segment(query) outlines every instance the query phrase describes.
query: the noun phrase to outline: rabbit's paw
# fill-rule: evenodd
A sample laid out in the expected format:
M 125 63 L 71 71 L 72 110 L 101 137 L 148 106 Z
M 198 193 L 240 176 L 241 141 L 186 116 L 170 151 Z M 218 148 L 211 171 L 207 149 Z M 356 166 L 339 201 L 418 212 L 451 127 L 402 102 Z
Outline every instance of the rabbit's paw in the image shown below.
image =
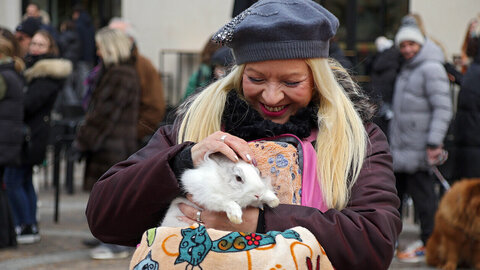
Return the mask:
M 276 197 L 266 202 L 268 206 L 272 208 L 277 207 L 280 203 L 279 199 Z
M 241 207 L 237 204 L 233 202 L 232 203 L 228 205 L 226 211 L 225 211 L 229 220 L 233 223 L 236 224 L 241 224 L 242 222 L 242 211 Z
M 274 193 L 275 192 L 268 192 L 264 195 L 263 200 L 269 207 L 273 208 L 278 206 L 280 202 L 278 198 Z

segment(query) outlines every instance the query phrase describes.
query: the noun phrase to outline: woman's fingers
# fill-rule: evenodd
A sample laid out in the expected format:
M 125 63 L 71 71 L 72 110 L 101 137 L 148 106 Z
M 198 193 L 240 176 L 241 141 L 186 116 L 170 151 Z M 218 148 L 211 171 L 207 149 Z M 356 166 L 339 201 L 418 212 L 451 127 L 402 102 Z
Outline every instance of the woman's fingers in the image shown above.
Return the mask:
M 195 167 L 202 163 L 204 159 L 207 154 L 219 152 L 223 154 L 231 160 L 235 162 L 240 158 L 252 164 L 256 165 L 256 161 L 251 150 L 248 145 L 246 141 L 240 138 L 224 132 L 219 131 L 212 134 L 203 140 L 193 146 L 191 150 L 192 154 L 192 160 Z
M 202 209 L 191 206 L 184 203 L 179 203 L 178 206 L 181 212 L 183 213 L 184 217 L 178 217 L 180 218 L 186 222 L 190 224 L 192 224 L 196 222 L 201 223 L 203 223 L 202 219 L 201 221 L 202 215 Z
M 256 161 L 251 150 L 246 141 L 238 137 L 232 135 L 226 134 L 219 138 L 225 144 L 231 148 L 236 154 L 238 156 L 245 161 L 254 164 L 256 167 Z

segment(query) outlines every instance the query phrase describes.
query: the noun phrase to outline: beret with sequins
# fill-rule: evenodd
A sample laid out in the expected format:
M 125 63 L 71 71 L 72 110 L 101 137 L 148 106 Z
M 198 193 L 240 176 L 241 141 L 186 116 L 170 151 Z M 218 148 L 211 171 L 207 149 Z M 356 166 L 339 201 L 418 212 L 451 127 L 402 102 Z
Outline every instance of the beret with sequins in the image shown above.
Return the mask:
M 269 60 L 315 58 L 323 58 L 328 57 L 329 41 L 335 34 L 339 24 L 338 20 L 334 15 L 317 3 L 311 0 L 260 0 L 234 18 L 213 35 L 212 40 L 232 48 L 236 64 Z

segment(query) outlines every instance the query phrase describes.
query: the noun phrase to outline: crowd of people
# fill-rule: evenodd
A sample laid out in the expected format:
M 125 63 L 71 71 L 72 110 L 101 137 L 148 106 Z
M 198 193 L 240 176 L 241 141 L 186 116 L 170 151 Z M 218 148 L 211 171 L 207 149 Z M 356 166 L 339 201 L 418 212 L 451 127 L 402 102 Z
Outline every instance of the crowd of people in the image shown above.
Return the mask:
M 288 181 L 300 190 L 290 190 L 294 199 L 275 208 L 243 208 L 244 223 L 230 223 L 226 215 L 197 205 L 179 204 L 183 221 L 215 230 L 250 232 L 263 234 L 303 226 L 318 240 L 335 269 L 387 269 L 394 255 L 401 261 L 416 262 L 424 260 L 426 244 L 434 228 L 434 215 L 442 193 L 437 192 L 435 170 L 448 159 L 454 164 L 451 180 L 479 177 L 480 142 L 478 138 L 480 94 L 480 17 L 473 19 L 468 25 L 462 49 L 462 68 L 458 69 L 451 64 L 441 42 L 428 35 L 419 14 L 409 14 L 404 17 L 394 37 L 379 37 L 375 42 L 377 50 L 368 69 L 371 81 L 366 92 L 357 85 L 350 71 L 352 67 L 338 45 L 335 36 L 339 23 L 338 19 L 321 5 L 309 0 L 276 1 L 261 0 L 240 10 L 235 6 L 235 18 L 207 40 L 202 51 L 200 67 L 190 78 L 173 124 L 160 126 L 166 107 L 160 76 L 150 61 L 139 52 L 131 24 L 119 18 L 112 19 L 108 25 L 95 31 L 91 18 L 81 6 L 75 7 L 70 19 L 61 23 L 58 31 L 49 24 L 49 15 L 36 4 L 28 5 L 25 15 L 14 31 L 0 27 L 0 128 L 11 132 L 0 134 L 0 248 L 40 241 L 40 226 L 37 219 L 37 195 L 32 181 L 33 167 L 44 162 L 51 132 L 52 112 L 60 114 L 69 106 L 79 107 L 83 112 L 72 143 L 73 155 L 86 161 L 83 190 L 91 193 L 85 214 L 94 238 L 84 242 L 95 247 L 90 254 L 96 259 L 125 258 L 147 230 L 158 226 L 173 199 L 183 194 L 181 176 L 184 171 L 200 166 L 211 153 L 220 152 L 233 162 L 242 160 L 259 168 L 276 164 L 261 172 L 263 176 L 278 173 L 279 155 L 269 151 L 270 159 L 257 156 L 252 141 L 270 141 L 294 147 L 291 179 L 278 179 L 272 184 L 280 189 Z M 405 247 L 398 247 L 404 205 L 408 198 L 412 199 L 420 225 L 419 240 Z M 457 108 L 452 100 L 452 86 L 460 86 Z M 447 147 L 445 143 L 449 130 L 454 135 L 452 144 Z
M 434 217 L 440 197 L 443 193 L 444 186 L 439 184 L 439 176 L 434 173 L 448 158 L 450 165 L 446 173 L 451 181 L 479 177 L 477 152 L 479 144 L 476 138 L 478 113 L 479 73 L 476 69 L 479 53 L 478 44 L 480 37 L 479 17 L 472 19 L 467 28 L 463 45 L 461 67 L 455 68 L 448 60 L 444 49 L 441 43 L 427 34 L 421 18 L 418 14 L 409 14 L 402 19 L 401 25 L 393 41 L 382 36 L 375 40 L 378 52 L 371 64 L 371 89 L 375 95 L 380 95 L 382 101 L 375 121 L 387 135 L 392 153 L 398 195 L 401 199 L 400 214 L 407 199 L 411 197 L 414 207 L 414 213 L 420 224 L 420 239 L 398 251 L 397 256 L 400 261 L 415 262 L 424 260 L 426 244 L 434 228 Z M 456 109 L 453 100 L 456 95 L 455 87 L 460 87 Z M 436 186 L 440 186 L 440 192 L 435 191 Z M 454 139 L 446 138 L 451 134 Z
M 0 89 L 0 124 L 3 129 L 11 132 L 2 132 L 0 165 L 1 197 L 0 247 L 5 247 L 40 242 L 39 224 L 37 218 L 37 198 L 32 179 L 34 166 L 44 164 L 48 145 L 52 143 L 52 116 L 67 117 L 72 107 L 82 112 L 77 122 L 75 138 L 72 144 L 72 155 L 86 160 L 83 189 L 88 192 L 103 173 L 116 163 L 127 158 L 141 147 L 156 130 L 165 114 L 166 105 L 160 75 L 150 61 L 139 53 L 134 37 L 130 35 L 131 25 L 121 18 L 114 18 L 109 25 L 96 31 L 90 16 L 81 6 L 74 6 L 71 18 L 62 22 L 58 31 L 50 25 L 48 13 L 40 9 L 39 5 L 31 3 L 27 7 L 25 15 L 13 32 L 6 28 L 0 28 Z M 105 253 L 118 256 L 128 255 L 126 251 L 114 246 L 103 245 L 92 251 L 92 257 L 105 258 Z

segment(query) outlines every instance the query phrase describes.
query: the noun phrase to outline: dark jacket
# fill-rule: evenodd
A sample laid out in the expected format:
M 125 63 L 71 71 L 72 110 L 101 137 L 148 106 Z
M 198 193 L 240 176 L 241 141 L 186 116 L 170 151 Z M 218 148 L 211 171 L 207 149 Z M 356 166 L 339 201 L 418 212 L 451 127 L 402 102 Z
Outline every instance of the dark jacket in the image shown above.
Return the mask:
M 89 190 L 99 177 L 113 165 L 118 162 L 125 159 L 138 149 L 137 138 L 137 129 L 140 87 L 139 79 L 133 65 L 122 64 L 111 67 L 101 73 L 98 84 L 93 92 L 90 104 L 86 113 L 84 122 L 79 127 L 74 144 L 81 152 L 86 152 L 91 154 L 87 160 L 87 166 L 85 174 L 86 184 L 83 189 Z
M 383 102 L 391 105 L 393 98 L 394 86 L 396 77 L 400 67 L 401 57 L 399 50 L 394 46 L 390 48 L 377 54 L 372 64 L 371 77 L 371 83 L 372 91 L 380 96 Z
M 78 33 L 72 30 L 67 30 L 60 33 L 58 40 L 58 44 L 61 52 L 62 57 L 69 60 L 74 64 L 79 61 L 82 56 L 82 42 Z
M 50 129 L 50 114 L 52 110 L 58 94 L 63 87 L 64 80 L 72 71 L 72 65 L 70 61 L 62 59 L 48 58 L 48 56 L 26 56 L 26 62 L 28 67 L 24 74 L 27 84 L 27 90 L 25 94 L 25 122 L 30 129 L 31 135 L 31 140 L 24 152 L 24 159 L 21 161 L 25 164 L 40 164 L 45 159 L 46 147 L 49 141 Z
M 393 46 L 377 54 L 372 61 L 370 68 L 371 81 L 370 86 L 370 95 L 380 103 L 380 108 L 374 121 L 388 137 L 388 128 L 389 122 L 393 115 L 392 108 L 392 103 L 394 90 L 394 86 L 397 74 L 401 65 L 402 58 L 398 49 L 394 46 Z
M 155 132 L 164 116 L 166 111 L 166 105 L 162 82 L 159 74 L 150 61 L 138 52 L 135 66 L 140 82 L 141 88 L 141 92 L 139 112 L 139 117 L 137 127 L 137 135 L 139 140 L 143 139 L 146 136 L 150 136 Z
M 93 25 L 92 20 L 89 14 L 84 11 L 81 11 L 78 18 L 74 21 L 75 23 L 76 30 L 79 36 L 81 41 L 82 51 L 80 61 L 86 61 L 84 62 L 94 63 L 95 59 L 95 29 Z
M 23 141 L 24 95 L 23 90 L 24 82 L 20 75 L 15 71 L 13 62 L 11 61 L 0 63 L 0 85 L 2 96 L 0 100 L 0 166 L 11 165 L 17 165 L 20 161 L 20 155 Z
M 474 59 L 463 78 L 463 82 L 458 97 L 457 111 L 453 127 L 454 129 L 454 141 L 456 149 L 456 165 L 454 171 L 454 179 L 459 179 L 465 177 L 480 177 L 480 88 L 480 51 L 479 49 L 477 55 Z
M 370 140 L 366 159 L 359 178 L 352 190 L 351 198 L 347 207 L 341 211 L 331 210 L 323 213 L 313 208 L 289 205 L 281 205 L 274 209 L 265 208 L 264 221 L 266 230 L 284 230 L 298 225 L 306 227 L 313 233 L 325 249 L 329 258 L 336 269 L 387 269 L 391 261 L 397 237 L 401 230 L 401 221 L 397 209 L 399 205 L 392 168 L 392 159 L 385 136 L 375 124 L 366 124 L 366 131 Z M 148 145 L 133 155 L 127 160 L 117 164 L 101 177 L 92 190 L 86 212 L 88 222 L 93 235 L 103 241 L 132 246 L 138 244 L 143 232 L 149 228 L 156 227 L 173 199 L 181 194 L 179 183 L 171 166 L 175 156 L 191 143 L 176 144 L 176 134 L 171 126 L 163 126 L 155 133 Z

